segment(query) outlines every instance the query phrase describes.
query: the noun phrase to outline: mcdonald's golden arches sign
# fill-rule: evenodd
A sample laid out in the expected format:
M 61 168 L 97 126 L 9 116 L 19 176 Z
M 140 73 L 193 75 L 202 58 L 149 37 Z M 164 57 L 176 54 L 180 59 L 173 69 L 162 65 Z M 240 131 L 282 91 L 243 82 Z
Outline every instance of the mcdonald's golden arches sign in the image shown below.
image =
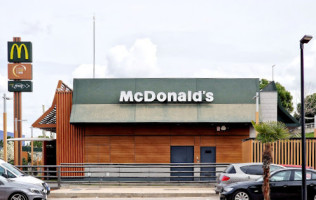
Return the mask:
M 8 42 L 8 62 L 32 62 L 32 43 L 30 42 Z

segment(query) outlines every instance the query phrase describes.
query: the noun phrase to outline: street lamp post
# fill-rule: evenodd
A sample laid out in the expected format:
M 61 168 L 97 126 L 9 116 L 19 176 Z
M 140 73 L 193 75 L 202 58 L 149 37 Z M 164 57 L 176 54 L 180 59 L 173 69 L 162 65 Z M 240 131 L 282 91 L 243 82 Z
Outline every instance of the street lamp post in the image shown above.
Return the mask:
M 6 101 L 8 100 L 12 100 L 12 98 L 6 97 L 6 95 L 4 92 L 3 97 L 3 103 L 4 107 L 3 112 L 3 150 L 4 148 L 3 152 L 4 156 L 3 154 L 4 161 L 8 162 L 7 157 L 7 118 L 6 105 Z
M 300 40 L 301 66 L 301 128 L 302 152 L 302 178 L 302 200 L 306 200 L 307 198 L 306 178 L 306 152 L 305 125 L 305 121 L 304 102 L 304 44 L 308 43 L 312 38 L 312 36 L 306 35 Z
M 274 81 L 274 67 L 277 65 L 272 65 L 272 81 Z
M 15 151 L 14 155 L 15 163 L 20 163 L 20 161 L 22 165 L 22 148 L 21 150 L 18 146 L 18 141 L 15 141 L 14 144 L 14 153 Z M 18 120 L 18 118 L 14 118 L 14 133 L 16 133 L 18 129 L 18 122 L 26 121 L 28 120 Z
M 33 166 L 33 162 L 34 152 L 34 142 L 35 141 L 31 140 L 31 166 Z M 33 140 L 33 127 L 29 127 L 31 128 L 31 137 Z

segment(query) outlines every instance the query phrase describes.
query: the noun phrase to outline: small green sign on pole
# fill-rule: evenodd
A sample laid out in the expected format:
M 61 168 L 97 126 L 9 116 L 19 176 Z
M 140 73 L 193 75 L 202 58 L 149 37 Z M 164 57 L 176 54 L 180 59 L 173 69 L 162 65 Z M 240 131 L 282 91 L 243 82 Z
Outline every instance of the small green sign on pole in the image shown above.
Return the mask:
M 8 42 L 8 62 L 12 62 L 16 63 L 23 62 L 32 62 L 32 43 L 30 42 Z
M 8 91 L 11 92 L 32 92 L 33 88 L 32 81 L 8 81 Z

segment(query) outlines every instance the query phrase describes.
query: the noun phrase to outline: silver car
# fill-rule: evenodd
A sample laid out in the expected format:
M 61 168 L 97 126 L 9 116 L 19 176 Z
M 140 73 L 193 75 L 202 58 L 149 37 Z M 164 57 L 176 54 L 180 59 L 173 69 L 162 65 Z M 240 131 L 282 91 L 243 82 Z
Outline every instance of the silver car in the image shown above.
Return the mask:
M 13 180 L 22 184 L 26 183 L 37 184 L 38 186 L 42 186 L 46 188 L 48 195 L 50 192 L 50 188 L 48 184 L 41 180 L 32 176 L 27 175 L 14 166 L 0 159 L 0 175 L 6 178 Z
M 222 188 L 227 185 L 232 183 L 246 181 L 254 181 L 260 178 L 263 174 L 262 163 L 241 163 L 237 164 L 232 164 L 227 167 L 224 171 L 224 172 L 220 173 L 217 178 L 217 183 L 216 188 L 215 190 L 217 194 L 221 192 Z M 270 172 L 272 172 L 280 169 L 284 169 L 286 168 L 280 165 L 272 164 L 270 166 Z
M 47 198 L 47 193 L 46 189 L 42 186 L 39 186 L 35 184 L 30 184 L 28 183 L 22 184 L 12 180 L 10 180 L 0 176 L 0 200 L 46 200 Z

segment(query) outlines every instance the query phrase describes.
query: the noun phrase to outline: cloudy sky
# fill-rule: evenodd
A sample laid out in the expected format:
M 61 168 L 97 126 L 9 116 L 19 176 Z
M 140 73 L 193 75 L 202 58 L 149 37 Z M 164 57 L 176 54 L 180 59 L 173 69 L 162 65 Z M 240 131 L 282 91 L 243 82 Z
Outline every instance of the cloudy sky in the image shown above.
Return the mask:
M 23 133 L 29 135 L 31 124 L 42 114 L 42 104 L 46 109 L 50 107 L 58 80 L 62 80 L 72 88 L 72 78 L 85 78 L 92 77 L 93 40 L 92 17 L 96 15 L 96 76 L 100 78 L 115 77 L 180 77 L 237 78 L 265 78 L 271 80 L 272 74 L 272 65 L 276 65 L 274 78 L 294 94 L 294 103 L 299 102 L 300 78 L 299 41 L 303 35 L 308 34 L 316 36 L 316 1 L 296 0 L 281 1 L 271 0 L 262 1 L 222 0 L 116 0 L 95 0 L 41 1 L 36 0 L 20 1 L 8 1 L 0 0 L 0 94 L 14 95 L 7 92 L 7 41 L 11 41 L 13 36 L 20 36 L 23 41 L 33 41 L 33 93 L 23 93 L 23 119 L 29 120 L 23 123 Z M 316 92 L 316 38 L 305 47 L 306 56 L 305 73 L 306 86 L 309 93 Z M 8 102 L 8 130 L 13 132 L 13 125 L 12 102 Z M 2 100 L 0 104 L 2 110 Z M 0 124 L 2 128 L 2 119 Z

